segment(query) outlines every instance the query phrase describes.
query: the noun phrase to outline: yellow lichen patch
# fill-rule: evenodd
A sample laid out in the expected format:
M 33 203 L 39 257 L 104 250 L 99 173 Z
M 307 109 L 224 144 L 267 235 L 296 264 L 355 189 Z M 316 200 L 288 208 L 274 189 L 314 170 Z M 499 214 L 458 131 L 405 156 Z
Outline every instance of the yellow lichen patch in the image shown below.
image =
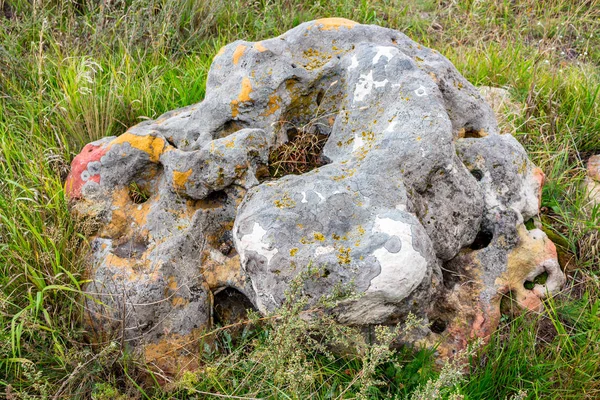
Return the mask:
M 247 48 L 247 46 L 241 44 L 239 45 L 238 45 L 234 51 L 233 56 L 233 61 L 234 65 L 237 65 L 238 64 L 240 59 L 244 53 Z
M 315 240 L 321 241 L 321 242 L 325 241 L 325 237 L 322 233 L 318 232 L 314 232 L 313 235 Z
M 173 183 L 176 189 L 181 189 L 185 188 L 185 185 L 189 178 L 192 172 L 192 168 L 187 171 L 183 172 L 177 171 L 173 171 Z
M 228 141 L 225 143 L 225 147 L 231 149 L 235 147 L 235 142 L 232 138 L 232 140 Z
M 152 162 L 157 162 L 165 147 L 165 140 L 159 137 L 147 135 L 148 136 L 140 136 L 127 132 L 115 139 L 109 144 L 109 148 L 115 145 L 127 143 L 132 147 L 145 152 L 149 155 Z
M 343 171 L 346 173 L 343 173 L 340 175 L 333 176 L 332 179 L 337 182 L 342 180 L 353 176 L 356 171 L 356 169 L 352 168 L 351 169 L 347 169 Z
M 340 18 L 334 17 L 336 18 L 327 18 L 319 19 L 315 21 L 315 25 L 319 25 L 319 30 L 339 30 L 340 27 L 344 27 L 348 29 L 352 29 L 357 23 L 348 19 Z
M 269 50 L 261 44 L 263 43 L 261 42 L 256 42 L 253 47 L 260 52 L 263 52 Z
M 269 116 L 273 114 L 280 108 L 280 104 L 281 100 L 279 96 L 274 93 L 269 96 L 269 100 L 266 109 L 261 115 L 262 116 Z
M 284 208 L 292 208 L 296 206 L 296 202 L 293 199 L 292 200 L 286 192 L 282 197 L 283 198 L 274 201 L 273 204 L 277 207 L 281 209 Z
M 303 66 L 308 70 L 312 70 L 317 69 L 321 67 L 331 60 L 332 54 L 326 53 L 310 48 L 303 52 L 304 57 L 308 59 L 308 63 Z
M 341 265 L 346 265 L 350 264 L 351 260 L 350 251 L 351 253 L 351 248 L 340 247 L 338 250 L 338 263 Z
M 297 253 L 300 250 L 297 248 L 292 248 L 290 251 L 290 256 L 294 257 Z

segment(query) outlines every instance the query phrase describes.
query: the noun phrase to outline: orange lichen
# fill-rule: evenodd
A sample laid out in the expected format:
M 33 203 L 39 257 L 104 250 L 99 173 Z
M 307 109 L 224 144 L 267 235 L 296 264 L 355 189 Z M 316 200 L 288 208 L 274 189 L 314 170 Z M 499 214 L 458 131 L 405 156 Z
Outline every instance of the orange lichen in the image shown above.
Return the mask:
M 173 180 L 174 186 L 178 189 L 183 189 L 190 176 L 192 172 L 192 168 L 187 171 L 183 172 L 177 171 L 173 171 Z
M 234 65 L 237 65 L 238 64 L 240 59 L 244 53 L 247 48 L 247 46 L 241 44 L 239 45 L 238 45 L 234 51 L 233 56 L 233 61 Z
M 239 95 L 238 96 L 238 101 L 241 102 L 247 102 L 251 101 L 250 94 L 252 91 L 252 86 L 249 78 L 245 76 L 242 80 L 241 90 Z
M 149 343 L 144 346 L 144 360 L 147 366 L 151 366 L 162 373 L 159 375 L 165 375 L 173 377 L 177 377 L 185 371 L 195 370 L 199 367 L 197 357 L 193 356 L 197 342 L 196 338 L 201 335 L 201 330 L 195 330 L 190 335 L 179 335 L 171 334 L 157 343 Z
M 241 89 L 237 99 L 233 100 L 231 103 L 232 116 L 235 118 L 239 115 L 239 104 L 241 103 L 253 101 L 250 97 L 250 93 L 252 92 L 252 85 L 250 80 L 247 76 L 242 79 Z
M 189 304 L 189 300 L 181 297 L 173 297 L 171 301 L 171 304 L 175 307 L 183 307 Z
M 211 290 L 227 286 L 233 286 L 244 287 L 244 281 L 240 267 L 240 260 L 239 255 L 235 254 L 234 256 L 216 256 L 206 251 L 201 270 L 204 279 L 209 289 Z
M 266 110 L 260 115 L 263 116 L 269 116 L 276 112 L 280 107 L 279 103 L 280 103 L 281 99 L 280 98 L 277 94 L 274 93 L 269 96 L 269 99 Z
M 109 148 L 116 145 L 127 143 L 132 147 L 145 152 L 149 155 L 152 162 L 158 162 L 160 155 L 162 154 L 165 147 L 165 140 L 159 137 L 152 136 L 148 135 L 144 136 L 140 136 L 127 132 L 110 142 Z
M 269 50 L 261 44 L 263 43 L 261 42 L 257 42 L 255 43 L 254 44 L 254 48 L 260 52 L 263 52 Z
M 219 56 L 220 56 L 225 53 L 226 49 L 226 47 L 224 46 L 222 47 L 221 47 L 215 56 L 215 58 Z
M 158 194 L 154 195 L 153 199 L 149 200 L 142 204 L 138 204 L 131 202 L 128 192 L 128 188 L 124 187 L 113 191 L 112 200 L 113 209 L 110 223 L 103 228 L 100 233 L 101 237 L 106 237 L 117 238 L 126 236 L 131 238 L 134 230 L 146 225 L 146 219 L 152 204 L 158 200 Z
M 339 30 L 340 27 L 344 27 L 348 29 L 352 29 L 357 23 L 348 19 L 340 18 L 334 17 L 336 18 L 327 18 L 319 19 L 315 21 L 315 25 L 319 25 L 319 30 Z
M 167 287 L 165 291 L 166 292 L 165 295 L 168 295 L 168 291 L 170 290 L 173 291 L 177 291 L 178 287 L 176 280 L 174 276 L 170 276 L 168 279 Z

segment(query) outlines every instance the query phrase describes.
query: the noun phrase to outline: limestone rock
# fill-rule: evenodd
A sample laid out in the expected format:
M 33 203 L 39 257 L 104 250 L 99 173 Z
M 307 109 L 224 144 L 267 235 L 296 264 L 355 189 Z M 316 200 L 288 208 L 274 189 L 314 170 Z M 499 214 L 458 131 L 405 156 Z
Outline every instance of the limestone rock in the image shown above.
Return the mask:
M 553 245 L 541 230 L 528 231 L 523 222 L 537 215 L 544 174 L 528 160 L 525 150 L 511 135 L 500 135 L 492 109 L 446 58 L 394 30 L 334 18 L 306 22 L 279 37 L 256 43 L 237 41 L 222 48 L 211 64 L 204 101 L 134 126 L 123 135 L 88 144 L 74 160 L 65 186 L 75 215 L 93 222 L 89 271 L 92 281 L 87 288 L 99 302 L 87 301 L 89 324 L 101 335 L 124 332 L 126 342 L 144 349 L 147 361 L 175 371 L 183 364 L 173 364 L 201 330 L 211 327 L 215 294 L 225 288 L 242 293 L 263 314 L 279 308 L 292 280 L 309 267 L 320 271 L 305 283 L 304 292 L 315 301 L 348 288 L 361 295 L 342 301 L 333 311 L 341 322 L 354 325 L 395 324 L 412 312 L 433 325 L 414 340 L 432 344 L 442 338 L 441 354 L 460 348 L 473 336 L 486 336 L 497 327 L 501 297 L 511 291 L 523 307 L 539 308 L 539 299 L 558 290 L 564 282 Z M 324 165 L 300 175 L 269 177 L 269 155 L 278 147 L 306 133 L 326 137 L 321 156 Z M 530 290 L 523 285 L 545 271 L 549 279 Z
M 585 179 L 585 189 L 588 196 L 589 200 L 588 208 L 593 208 L 595 205 L 600 204 L 600 155 L 594 155 L 589 158 L 587 166 L 587 175 Z

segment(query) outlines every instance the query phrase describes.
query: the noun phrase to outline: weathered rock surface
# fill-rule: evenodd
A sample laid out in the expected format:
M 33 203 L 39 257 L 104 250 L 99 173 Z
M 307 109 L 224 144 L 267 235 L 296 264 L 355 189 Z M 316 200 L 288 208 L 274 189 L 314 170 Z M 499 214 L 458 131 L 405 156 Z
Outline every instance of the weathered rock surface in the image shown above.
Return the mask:
M 487 335 L 497 327 L 502 296 L 510 293 L 523 308 L 538 309 L 541 298 L 558 290 L 564 281 L 552 242 L 539 229 L 527 230 L 523 222 L 537 215 L 544 174 L 528 160 L 525 150 L 511 135 L 499 135 L 494 113 L 478 92 L 440 53 L 419 45 L 398 31 L 333 18 L 304 23 L 279 37 L 255 43 L 237 41 L 221 49 L 210 66 L 205 100 L 130 128 L 125 134 L 88 144 L 75 159 L 65 188 L 77 216 L 90 219 L 90 284 L 88 288 L 101 303 L 88 301 L 89 323 L 101 335 L 124 333 L 126 341 L 144 349 L 148 361 L 172 370 L 182 367 L 181 355 L 201 330 L 211 326 L 214 294 L 227 287 L 241 292 L 263 314 L 279 308 L 292 279 L 310 266 L 320 271 L 306 282 L 305 293 L 315 300 L 349 288 L 362 295 L 342 302 L 334 311 L 341 323 L 360 325 L 400 323 L 410 312 L 433 324 L 416 340 L 430 344 L 442 339 L 441 354 L 462 347 L 470 337 Z M 268 176 L 269 153 L 298 134 L 308 125 L 328 138 L 322 152 L 323 166 L 306 173 L 274 179 Z M 546 273 L 547 280 L 527 290 L 524 283 Z

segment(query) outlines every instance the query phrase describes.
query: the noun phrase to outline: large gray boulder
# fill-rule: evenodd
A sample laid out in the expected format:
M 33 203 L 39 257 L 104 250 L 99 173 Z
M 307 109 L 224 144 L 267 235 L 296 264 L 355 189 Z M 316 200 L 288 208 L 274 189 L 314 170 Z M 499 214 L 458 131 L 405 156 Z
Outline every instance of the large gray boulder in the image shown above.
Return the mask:
M 278 37 L 255 43 L 237 41 L 219 50 L 209 72 L 205 100 L 130 128 L 124 135 L 91 143 L 75 159 L 65 187 L 77 216 L 90 221 L 89 291 L 96 301 L 87 301 L 89 325 L 104 337 L 116 331 L 128 342 L 143 349 L 148 360 L 173 371 L 192 360 L 180 361 L 186 346 L 213 323 L 213 309 L 219 292 L 229 287 L 243 294 L 263 314 L 281 307 L 292 280 L 310 267 L 319 271 L 305 282 L 304 293 L 316 304 L 322 297 L 349 290 L 356 294 L 331 309 L 341 323 L 361 326 L 399 323 L 411 312 L 432 325 L 413 339 L 426 345 L 442 341 L 439 351 L 443 355 L 461 348 L 473 336 L 487 337 L 498 325 L 501 297 L 510 293 L 524 308 L 537 309 L 545 296 L 558 290 L 564 281 L 552 242 L 538 229 L 528 230 L 523 223 L 537 215 L 544 176 L 512 136 L 499 134 L 494 113 L 475 88 L 440 53 L 417 44 L 398 31 L 337 18 L 309 21 Z M 268 174 L 270 154 L 306 133 L 323 138 L 322 165 L 303 174 L 273 177 Z

